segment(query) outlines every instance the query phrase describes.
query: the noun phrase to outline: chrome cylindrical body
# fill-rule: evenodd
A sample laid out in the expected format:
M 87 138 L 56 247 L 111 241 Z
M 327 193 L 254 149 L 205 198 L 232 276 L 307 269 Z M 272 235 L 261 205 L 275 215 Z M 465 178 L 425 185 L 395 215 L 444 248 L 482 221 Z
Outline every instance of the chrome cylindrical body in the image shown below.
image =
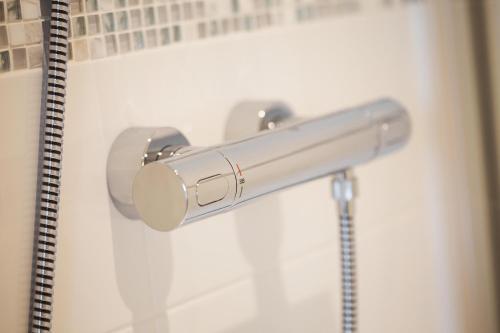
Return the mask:
M 407 142 L 410 132 L 410 122 L 406 111 L 400 104 L 392 100 L 381 100 L 376 102 L 288 125 L 272 130 L 268 130 L 244 139 L 208 148 L 185 147 L 178 149 L 172 157 L 150 163 L 141 168 L 133 182 L 133 200 L 140 217 L 149 225 L 158 230 L 170 230 L 208 216 L 226 211 L 262 195 L 317 178 L 366 162 L 378 156 L 386 154 L 402 146 Z

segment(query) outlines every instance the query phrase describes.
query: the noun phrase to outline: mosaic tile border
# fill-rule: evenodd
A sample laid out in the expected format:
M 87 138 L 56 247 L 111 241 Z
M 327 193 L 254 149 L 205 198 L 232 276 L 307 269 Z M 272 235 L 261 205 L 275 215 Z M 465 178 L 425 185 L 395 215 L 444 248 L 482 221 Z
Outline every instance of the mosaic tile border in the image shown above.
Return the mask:
M 289 24 L 306 22 L 345 13 L 353 13 L 359 10 L 364 0 L 71 0 L 71 17 L 69 59 L 74 62 L 93 60 L 156 48 L 187 41 L 199 40 L 242 32 L 249 32 Z M 43 36 L 40 3 L 47 0 L 0 0 L 0 74 L 15 71 L 41 67 L 43 58 L 42 45 Z M 425 0 L 379 0 L 382 5 L 389 7 L 397 3 L 421 2 Z

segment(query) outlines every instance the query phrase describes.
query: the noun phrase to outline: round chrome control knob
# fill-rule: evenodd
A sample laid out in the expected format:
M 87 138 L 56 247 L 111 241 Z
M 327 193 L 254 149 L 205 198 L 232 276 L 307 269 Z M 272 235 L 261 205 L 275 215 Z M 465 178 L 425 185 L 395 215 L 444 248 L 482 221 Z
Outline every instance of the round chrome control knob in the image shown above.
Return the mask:
M 156 230 L 163 231 L 169 231 L 174 229 L 181 225 L 185 218 L 188 205 L 187 191 L 186 186 L 180 177 L 167 165 L 155 162 L 145 165 L 136 175 L 133 185 L 133 200 L 137 211 L 140 217 L 147 225 Z

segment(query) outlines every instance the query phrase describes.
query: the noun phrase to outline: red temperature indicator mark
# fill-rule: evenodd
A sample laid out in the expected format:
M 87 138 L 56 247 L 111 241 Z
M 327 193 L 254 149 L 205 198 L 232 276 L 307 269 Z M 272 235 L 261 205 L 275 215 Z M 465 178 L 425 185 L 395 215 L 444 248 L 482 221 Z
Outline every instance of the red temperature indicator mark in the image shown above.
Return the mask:
M 242 176 L 242 172 L 238 164 L 236 162 L 237 170 L 238 168 L 238 172 L 240 176 L 241 178 Z

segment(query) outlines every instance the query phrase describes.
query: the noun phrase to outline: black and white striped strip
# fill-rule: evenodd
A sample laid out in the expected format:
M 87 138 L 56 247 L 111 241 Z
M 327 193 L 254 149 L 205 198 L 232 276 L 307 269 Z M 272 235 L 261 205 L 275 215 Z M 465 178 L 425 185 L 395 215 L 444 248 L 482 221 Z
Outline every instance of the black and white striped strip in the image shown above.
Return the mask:
M 353 333 L 357 332 L 357 304 L 356 283 L 355 248 L 353 223 L 349 212 L 348 203 L 340 203 L 341 210 L 340 215 L 340 227 L 341 261 L 342 283 L 342 332 L 347 333 Z
M 45 74 L 46 94 L 44 112 L 45 110 L 42 143 L 42 154 L 40 163 L 41 173 L 38 196 L 39 200 L 38 206 L 39 208 L 36 235 L 32 287 L 32 298 L 30 316 L 30 332 L 50 332 L 52 320 L 53 285 L 56 253 L 57 223 L 59 204 L 64 117 L 65 105 L 69 20 L 69 0 L 52 0 L 50 4 L 50 17 L 47 44 L 47 58 Z

